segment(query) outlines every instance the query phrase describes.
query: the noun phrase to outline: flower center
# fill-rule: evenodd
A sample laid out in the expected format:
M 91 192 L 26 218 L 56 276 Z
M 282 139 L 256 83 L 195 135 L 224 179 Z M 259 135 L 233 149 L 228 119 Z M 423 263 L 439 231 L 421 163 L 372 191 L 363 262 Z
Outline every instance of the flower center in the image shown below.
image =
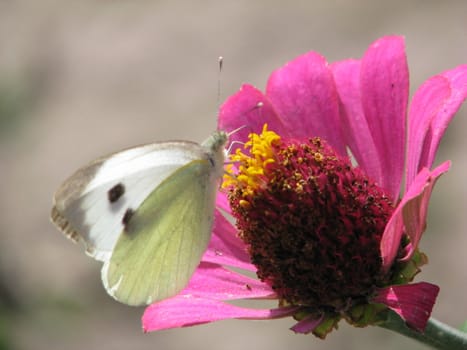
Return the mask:
M 231 157 L 233 163 L 228 170 L 230 174 L 225 177 L 223 187 L 229 189 L 229 198 L 233 214 L 236 219 L 240 237 L 247 244 L 252 261 L 256 266 L 258 277 L 272 287 L 283 302 L 296 305 L 303 305 L 336 311 L 343 311 L 363 300 L 373 292 L 375 287 L 383 285 L 388 278 L 382 274 L 380 251 L 381 236 L 393 210 L 393 205 L 383 190 L 360 169 L 352 166 L 349 158 L 340 156 L 323 140 L 317 137 L 302 141 L 282 138 L 272 131 L 268 131 L 266 124 L 261 134 L 251 134 L 244 150 L 238 149 Z

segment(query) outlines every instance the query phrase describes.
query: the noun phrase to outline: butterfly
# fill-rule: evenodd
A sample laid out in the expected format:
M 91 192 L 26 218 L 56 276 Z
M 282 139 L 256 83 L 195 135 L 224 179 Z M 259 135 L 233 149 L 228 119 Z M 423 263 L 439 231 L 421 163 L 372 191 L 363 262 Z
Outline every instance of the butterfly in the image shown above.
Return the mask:
M 228 135 L 222 131 L 217 131 L 201 144 L 185 141 L 158 142 L 124 150 L 98 159 L 79 169 L 60 186 L 54 195 L 51 220 L 66 236 L 76 242 L 83 242 L 88 255 L 104 263 L 101 272 L 103 284 L 108 293 L 117 300 L 128 305 L 145 305 L 177 295 L 188 283 L 209 243 L 213 222 L 216 195 L 224 170 L 225 151 Z

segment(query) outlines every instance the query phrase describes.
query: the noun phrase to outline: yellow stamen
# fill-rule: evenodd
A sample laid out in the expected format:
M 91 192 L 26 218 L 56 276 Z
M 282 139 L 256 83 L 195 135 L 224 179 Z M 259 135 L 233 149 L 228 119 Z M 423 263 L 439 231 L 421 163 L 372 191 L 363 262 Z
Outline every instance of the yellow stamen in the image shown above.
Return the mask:
M 275 156 L 273 146 L 280 141 L 280 136 L 274 132 L 267 130 L 267 123 L 263 127 L 261 134 L 252 133 L 248 136 L 249 141 L 244 144 L 245 154 L 239 147 L 235 153 L 230 155 L 230 159 L 233 163 L 237 164 L 238 172 L 234 174 L 234 168 L 233 164 L 229 164 L 226 168 L 227 173 L 224 177 L 222 187 L 227 188 L 234 186 L 242 189 L 244 196 L 251 195 L 260 185 L 268 165 L 275 162 Z

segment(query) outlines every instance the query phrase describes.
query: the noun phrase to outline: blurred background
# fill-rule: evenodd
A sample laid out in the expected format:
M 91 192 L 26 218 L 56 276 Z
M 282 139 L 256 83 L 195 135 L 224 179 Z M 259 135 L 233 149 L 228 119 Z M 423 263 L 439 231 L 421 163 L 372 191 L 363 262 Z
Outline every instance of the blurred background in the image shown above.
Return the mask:
M 101 155 L 133 145 L 167 139 L 202 140 L 215 129 L 218 98 L 218 56 L 224 56 L 224 67 L 221 76 L 221 101 L 238 89 L 243 82 L 250 82 L 263 89 L 270 72 L 301 53 L 315 49 L 331 61 L 361 56 L 368 45 L 378 37 L 389 34 L 405 34 L 413 93 L 424 80 L 435 74 L 467 62 L 467 1 L 394 1 L 378 2 L 370 0 L 300 1 L 116 1 L 0 0 L 0 349 L 180 349 L 340 349 L 392 349 L 397 348 L 426 349 L 412 341 L 378 328 L 354 329 L 344 323 L 324 341 L 308 336 L 295 335 L 287 329 L 293 324 L 291 319 L 263 322 L 233 320 L 198 327 L 142 334 L 140 319 L 144 309 L 124 306 L 107 296 L 100 281 L 100 263 L 85 256 L 82 248 L 65 239 L 48 221 L 52 195 L 60 183 L 78 167 Z M 463 107 L 450 127 L 441 146 L 438 162 L 451 158 L 454 167 L 438 183 L 431 203 L 428 227 L 421 248 L 429 255 L 430 263 L 417 278 L 440 285 L 441 291 L 433 316 L 451 325 L 458 326 L 467 318 L 466 193 L 467 108 Z

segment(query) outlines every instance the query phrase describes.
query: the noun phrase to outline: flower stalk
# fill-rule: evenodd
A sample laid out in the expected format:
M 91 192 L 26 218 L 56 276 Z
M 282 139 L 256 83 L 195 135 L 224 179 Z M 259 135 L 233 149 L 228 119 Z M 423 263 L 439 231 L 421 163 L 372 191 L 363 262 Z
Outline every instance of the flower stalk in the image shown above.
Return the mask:
M 416 331 L 408 327 L 404 321 L 394 312 L 388 312 L 388 317 L 386 321 L 378 326 L 392 331 L 413 339 L 432 347 L 433 348 L 443 350 L 460 350 L 467 349 L 467 333 L 461 331 L 445 324 L 433 318 L 430 318 L 427 323 L 425 330 L 423 333 Z

